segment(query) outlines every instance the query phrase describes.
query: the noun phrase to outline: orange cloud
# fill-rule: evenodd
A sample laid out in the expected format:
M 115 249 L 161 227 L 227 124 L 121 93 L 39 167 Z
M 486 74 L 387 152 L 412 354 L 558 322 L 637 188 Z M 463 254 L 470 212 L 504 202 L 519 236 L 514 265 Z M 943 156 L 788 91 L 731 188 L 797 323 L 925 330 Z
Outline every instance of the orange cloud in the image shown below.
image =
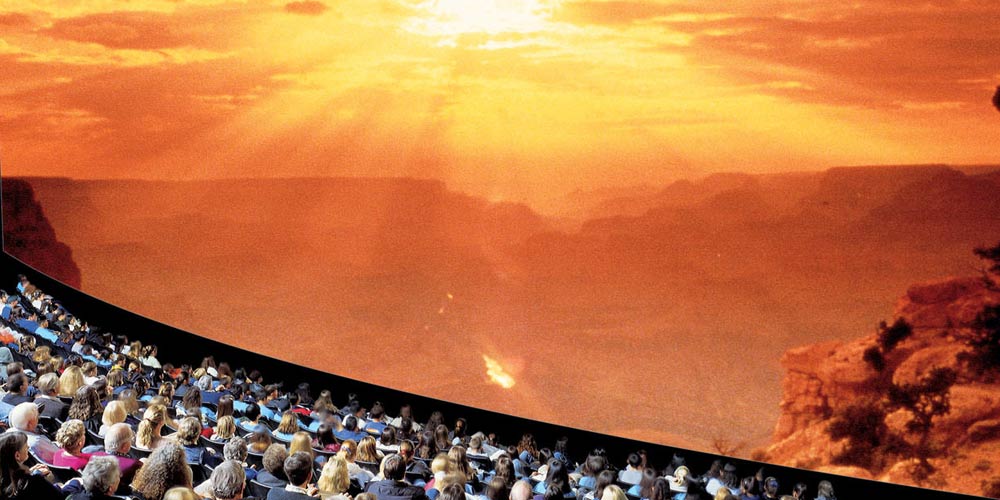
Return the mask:
M 321 2 L 314 0 L 305 0 L 301 1 L 296 1 L 285 4 L 284 8 L 286 12 L 296 14 L 315 16 L 322 14 L 328 10 L 328 6 Z

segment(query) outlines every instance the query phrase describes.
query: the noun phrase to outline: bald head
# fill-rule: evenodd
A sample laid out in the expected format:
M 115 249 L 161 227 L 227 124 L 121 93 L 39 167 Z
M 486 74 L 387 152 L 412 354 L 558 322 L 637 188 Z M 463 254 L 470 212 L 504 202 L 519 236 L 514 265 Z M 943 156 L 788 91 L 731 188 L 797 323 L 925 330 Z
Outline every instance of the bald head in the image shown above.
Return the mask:
M 111 452 L 126 453 L 130 450 L 134 434 L 130 426 L 125 423 L 116 423 L 111 426 L 106 433 L 104 443 L 106 452 L 111 453 Z
M 510 493 L 510 500 L 531 500 L 533 493 L 530 483 L 523 480 L 518 480 L 513 486 Z

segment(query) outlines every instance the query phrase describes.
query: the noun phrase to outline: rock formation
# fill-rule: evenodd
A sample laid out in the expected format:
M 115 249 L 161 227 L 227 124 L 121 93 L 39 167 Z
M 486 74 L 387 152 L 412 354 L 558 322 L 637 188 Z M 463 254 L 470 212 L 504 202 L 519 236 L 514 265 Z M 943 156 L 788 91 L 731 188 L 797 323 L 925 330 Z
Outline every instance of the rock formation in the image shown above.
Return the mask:
M 81 271 L 74 261 L 70 247 L 58 240 L 54 230 L 37 200 L 31 186 L 27 181 L 19 179 L 3 179 L 2 187 L 3 238 L 5 251 L 24 262 L 75 288 L 81 288 Z
M 1000 474 L 1000 383 L 987 382 L 963 363 L 959 354 L 969 349 L 964 342 L 976 317 L 986 306 L 1000 304 L 1000 291 L 988 287 L 982 278 L 969 277 L 913 285 L 895 306 L 894 319 L 903 318 L 912 326 L 912 333 L 884 354 L 884 368 L 880 371 L 864 358 L 865 352 L 878 344 L 878 332 L 849 342 L 829 342 L 790 349 L 781 360 L 786 370 L 780 416 L 774 431 L 773 443 L 757 455 L 764 460 L 840 474 L 911 484 L 972 494 L 997 494 L 989 486 Z M 886 386 L 917 383 L 934 368 L 950 368 L 958 372 L 958 381 L 950 389 L 950 412 L 933 420 L 930 441 L 937 451 L 929 460 L 934 472 L 921 474 L 914 458 L 903 449 L 876 448 L 873 464 L 863 468 L 842 457 L 847 439 L 832 440 L 829 429 L 837 411 L 862 401 L 872 401 L 874 406 L 886 401 Z M 890 409 L 884 417 L 887 435 L 899 437 L 903 443 L 915 441 L 905 425 L 910 416 L 904 411 Z

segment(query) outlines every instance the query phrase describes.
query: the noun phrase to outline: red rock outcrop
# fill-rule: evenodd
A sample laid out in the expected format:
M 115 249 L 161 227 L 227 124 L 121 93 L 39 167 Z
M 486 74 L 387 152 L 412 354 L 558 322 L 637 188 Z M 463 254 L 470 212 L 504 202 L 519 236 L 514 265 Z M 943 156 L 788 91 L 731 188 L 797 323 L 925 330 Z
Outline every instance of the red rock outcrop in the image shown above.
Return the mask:
M 877 344 L 877 332 L 847 343 L 831 342 L 800 347 L 787 351 L 781 362 L 786 370 L 780 416 L 774 431 L 772 444 L 760 452 L 761 458 L 773 462 L 837 473 L 981 495 L 984 481 L 1000 476 L 1000 464 L 995 460 L 1000 454 L 1000 384 L 980 383 L 959 360 L 958 354 L 967 349 L 962 340 L 976 316 L 985 306 L 1000 303 L 1000 292 L 987 288 L 980 277 L 950 279 L 913 285 L 897 303 L 893 318 L 905 318 L 913 327 L 913 333 L 885 355 L 885 369 L 879 373 L 863 360 L 864 351 Z M 952 368 L 959 373 L 958 381 L 950 390 L 950 413 L 934 419 L 931 441 L 944 451 L 929 460 L 936 470 L 930 477 L 914 477 L 914 457 L 892 456 L 887 464 L 875 470 L 837 464 L 835 457 L 845 448 L 845 440 L 833 441 L 827 430 L 837 409 L 867 397 L 882 398 L 888 383 L 915 383 L 937 366 Z M 909 413 L 899 410 L 886 415 L 885 422 L 890 432 L 905 436 Z

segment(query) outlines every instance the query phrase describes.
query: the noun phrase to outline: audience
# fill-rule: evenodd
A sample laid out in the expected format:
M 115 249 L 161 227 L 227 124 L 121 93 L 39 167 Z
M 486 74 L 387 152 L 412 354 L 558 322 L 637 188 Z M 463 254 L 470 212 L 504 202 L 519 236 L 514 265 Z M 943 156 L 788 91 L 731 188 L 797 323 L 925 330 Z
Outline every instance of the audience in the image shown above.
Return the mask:
M 441 412 L 432 412 L 425 427 L 415 423 L 410 405 L 401 405 L 398 417 L 389 417 L 380 401 L 367 411 L 356 394 L 349 395 L 345 407 L 337 408 L 330 390 L 321 390 L 314 401 L 308 382 L 282 393 L 281 384 L 266 384 L 258 370 L 235 369 L 208 356 L 198 366 L 161 364 L 156 348 L 118 334 L 98 333 L 25 281 L 21 283 L 25 300 L 1 292 L 0 344 L 0 380 L 6 380 L 6 391 L 0 400 L 0 420 L 6 416 L 10 429 L 0 437 L 0 465 L 3 471 L 1 498 L 72 498 L 77 500 L 107 498 L 112 493 L 130 493 L 141 499 L 200 498 L 192 489 L 192 466 L 215 466 L 211 476 L 196 488 L 202 496 L 225 500 L 243 497 L 245 485 L 253 480 L 270 489 L 267 499 L 298 499 L 316 495 L 329 500 L 422 500 L 439 496 L 442 500 L 529 500 L 559 500 L 572 498 L 622 500 L 627 496 L 614 482 L 630 486 L 629 495 L 651 500 L 716 497 L 721 500 L 739 495 L 749 500 L 783 498 L 777 478 L 761 476 L 738 482 L 735 467 L 717 460 L 703 476 L 695 478 L 677 455 L 662 476 L 647 464 L 644 452 L 631 453 L 620 472 L 598 447 L 579 466 L 567 458 L 565 437 L 551 449 L 540 448 L 533 435 L 525 432 L 516 446 L 499 445 L 494 434 L 472 431 L 464 418 L 457 417 L 450 431 Z M 37 477 L 53 477 L 44 465 L 24 468 L 30 450 L 45 463 L 81 471 L 83 477 L 64 492 Z M 89 435 L 104 437 L 104 450 L 91 454 L 82 452 Z M 817 500 L 834 500 L 832 485 L 824 480 L 817 488 Z M 806 486 L 799 482 L 784 497 L 805 499 Z M 202 443 L 202 436 L 222 446 L 221 458 Z M 41 417 L 66 420 L 57 430 L 50 420 L 43 429 L 37 425 Z M 259 471 L 247 463 L 248 451 L 257 455 Z M 535 488 L 519 477 L 540 480 Z M 434 479 L 425 461 L 434 460 Z M 174 400 L 179 422 L 172 419 Z M 69 405 L 58 396 L 73 397 Z M 149 455 L 144 466 L 137 457 Z

